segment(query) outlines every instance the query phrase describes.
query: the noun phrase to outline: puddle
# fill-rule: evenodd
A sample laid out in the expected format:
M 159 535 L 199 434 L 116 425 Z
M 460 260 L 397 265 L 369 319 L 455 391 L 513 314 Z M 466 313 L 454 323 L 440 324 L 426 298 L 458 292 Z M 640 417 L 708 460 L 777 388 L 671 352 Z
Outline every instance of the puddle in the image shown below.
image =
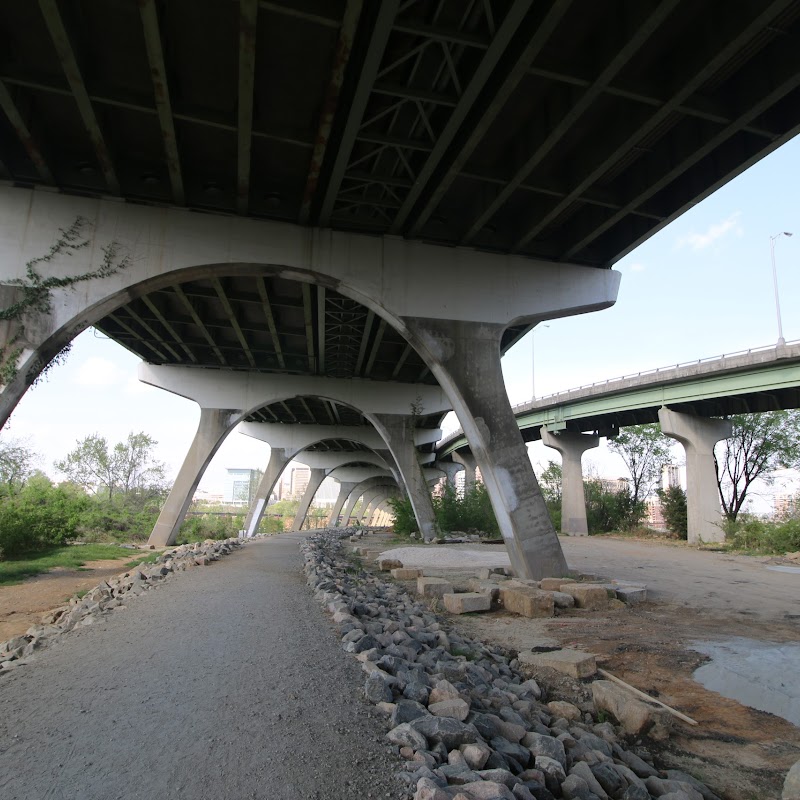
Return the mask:
M 766 569 L 768 570 L 796 574 L 800 574 L 800 567 L 786 566 L 767 566 Z
M 691 648 L 713 659 L 694 671 L 693 678 L 706 688 L 752 708 L 772 713 L 800 727 L 800 644 L 790 643 L 786 644 L 766 643 L 738 637 L 724 642 L 694 642 Z

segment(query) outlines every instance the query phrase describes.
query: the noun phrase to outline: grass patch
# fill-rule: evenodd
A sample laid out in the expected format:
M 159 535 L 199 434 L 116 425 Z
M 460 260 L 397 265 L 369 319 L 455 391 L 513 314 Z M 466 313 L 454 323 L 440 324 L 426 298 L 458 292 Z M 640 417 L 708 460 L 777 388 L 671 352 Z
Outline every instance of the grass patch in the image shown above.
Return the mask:
M 0 585 L 20 584 L 25 578 L 37 575 L 58 567 L 70 569 L 80 569 L 86 562 L 110 559 L 125 559 L 130 553 L 125 549 L 111 545 L 89 544 L 58 547 L 47 551 L 27 554 L 11 560 L 0 561 Z

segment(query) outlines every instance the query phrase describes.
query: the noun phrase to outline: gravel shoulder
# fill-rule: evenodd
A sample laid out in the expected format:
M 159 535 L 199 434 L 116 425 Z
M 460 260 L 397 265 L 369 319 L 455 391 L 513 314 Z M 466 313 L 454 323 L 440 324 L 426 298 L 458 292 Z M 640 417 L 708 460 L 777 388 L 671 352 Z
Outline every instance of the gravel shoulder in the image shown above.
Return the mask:
M 342 650 L 328 621 L 314 602 L 302 576 L 297 535 L 253 542 L 209 567 L 178 574 L 89 627 L 71 633 L 37 656 L 35 663 L 13 671 L 0 682 L 0 794 L 5 800 L 79 797 L 83 800 L 156 796 L 163 798 L 275 798 L 280 800 L 400 797 L 394 778 L 396 759 L 383 742 L 384 727 L 361 694 L 362 670 Z

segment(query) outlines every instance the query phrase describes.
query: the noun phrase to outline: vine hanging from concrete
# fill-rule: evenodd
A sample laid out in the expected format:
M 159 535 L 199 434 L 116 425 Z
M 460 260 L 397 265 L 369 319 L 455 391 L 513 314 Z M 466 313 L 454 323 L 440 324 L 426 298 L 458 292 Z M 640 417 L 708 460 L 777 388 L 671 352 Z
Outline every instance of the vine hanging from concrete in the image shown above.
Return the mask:
M 6 385 L 16 377 L 19 360 L 24 352 L 25 332 L 25 317 L 32 313 L 49 314 L 52 310 L 52 290 L 62 288 L 74 288 L 76 284 L 90 280 L 106 278 L 128 267 L 130 263 L 130 256 L 119 257 L 120 245 L 115 240 L 102 248 L 102 261 L 97 269 L 63 277 L 43 276 L 39 270 L 40 265 L 48 263 L 59 256 L 71 256 L 76 252 L 89 246 L 91 238 L 86 235 L 86 229 L 91 227 L 91 222 L 80 215 L 69 227 L 59 230 L 59 236 L 46 254 L 26 262 L 26 278 L 11 280 L 6 285 L 20 287 L 19 298 L 8 307 L 0 309 L 0 322 L 7 322 L 9 326 L 5 343 L 0 348 L 0 384 Z M 69 343 L 41 370 L 42 375 L 54 365 L 61 362 L 70 349 Z

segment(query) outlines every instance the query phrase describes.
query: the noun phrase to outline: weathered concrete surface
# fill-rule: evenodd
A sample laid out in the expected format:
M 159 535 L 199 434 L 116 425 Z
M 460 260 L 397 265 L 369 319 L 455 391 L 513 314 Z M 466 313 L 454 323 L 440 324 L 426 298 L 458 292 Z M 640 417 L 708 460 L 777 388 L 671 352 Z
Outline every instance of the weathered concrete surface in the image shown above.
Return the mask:
M 362 675 L 358 665 L 344 653 L 306 587 L 297 548 L 299 536 L 289 535 L 254 543 L 208 568 L 186 572 L 132 601 L 128 609 L 69 636 L 40 655 L 37 662 L 14 671 L 0 681 L 0 793 L 4 800 L 34 800 L 63 797 L 99 800 L 114 797 L 205 798 L 244 798 L 268 796 L 282 800 L 397 796 L 397 787 L 389 776 L 397 767 L 382 742 L 385 730 L 361 696 Z

